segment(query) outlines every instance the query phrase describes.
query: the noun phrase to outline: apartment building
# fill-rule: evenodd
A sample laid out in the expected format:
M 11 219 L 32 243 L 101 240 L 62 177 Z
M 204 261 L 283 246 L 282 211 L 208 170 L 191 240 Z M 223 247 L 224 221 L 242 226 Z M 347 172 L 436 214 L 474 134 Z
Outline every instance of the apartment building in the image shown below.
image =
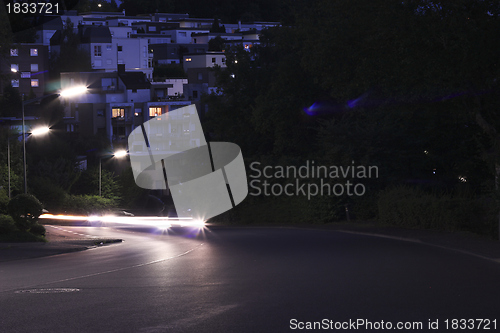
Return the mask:
M 48 46 L 38 43 L 23 43 L 12 45 L 6 58 L 0 58 L 0 70 L 9 78 L 5 81 L 0 81 L 0 86 L 2 93 L 6 84 L 10 84 L 19 91 L 20 94 L 24 94 L 26 98 L 31 97 L 39 97 L 44 94 L 46 85 L 48 80 L 49 57 L 48 50 Z

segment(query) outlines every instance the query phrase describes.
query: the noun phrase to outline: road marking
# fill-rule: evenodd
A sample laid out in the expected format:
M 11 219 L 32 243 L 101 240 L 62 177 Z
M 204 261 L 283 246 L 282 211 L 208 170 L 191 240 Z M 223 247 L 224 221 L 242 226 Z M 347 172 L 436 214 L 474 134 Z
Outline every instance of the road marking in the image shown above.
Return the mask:
M 95 239 L 96 238 L 101 238 L 101 237 L 89 235 L 87 234 L 83 234 L 68 230 L 64 229 L 63 228 L 51 225 L 46 225 L 46 227 L 51 227 L 59 230 L 62 231 L 70 233 L 77 235 L 86 237 Z
M 38 289 L 24 289 L 15 291 L 15 293 L 37 294 L 60 293 L 76 292 L 80 291 L 80 289 L 74 288 L 44 288 L 46 289 L 40 288 L 36 288 Z
M 69 281 L 102 275 L 121 271 L 136 268 L 154 264 L 170 260 L 184 256 L 196 250 L 205 244 L 201 243 L 193 248 L 182 253 L 165 258 L 156 260 L 149 262 L 115 269 L 106 271 L 89 274 L 60 280 L 43 283 L 25 287 L 23 288 L 26 289 L 31 288 L 36 286 L 40 286 Z M 16 289 L 12 289 L 0 291 L 0 293 L 7 292 L 15 290 L 19 290 L 19 288 L 14 288 Z

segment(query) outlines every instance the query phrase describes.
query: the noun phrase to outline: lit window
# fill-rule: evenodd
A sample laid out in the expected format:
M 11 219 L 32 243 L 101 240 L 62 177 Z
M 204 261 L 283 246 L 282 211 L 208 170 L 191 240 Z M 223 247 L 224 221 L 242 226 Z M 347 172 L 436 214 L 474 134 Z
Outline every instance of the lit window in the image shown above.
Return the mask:
M 122 118 L 124 117 L 125 111 L 123 108 L 112 108 L 112 117 L 115 118 L 119 117 Z
M 30 56 L 38 56 L 38 49 L 34 48 L 32 49 L 30 49 Z
M 12 87 L 19 87 L 19 80 L 15 79 L 17 80 L 11 80 L 11 83 Z
M 162 110 L 161 107 L 150 107 L 149 109 L 149 113 L 150 117 L 154 117 L 159 116 L 162 114 Z
M 38 87 L 39 85 L 39 80 L 37 79 L 32 79 L 31 82 L 31 87 Z
M 18 56 L 18 49 L 10 49 L 10 56 Z
M 38 69 L 38 64 L 31 64 L 31 72 L 36 72 L 40 69 Z
M 94 56 L 99 57 L 103 54 L 102 53 L 101 46 L 99 45 L 95 45 L 94 48 Z
M 22 72 L 21 74 L 21 78 L 31 78 L 31 73 L 29 72 Z
M 11 72 L 14 72 L 15 73 L 19 71 L 19 65 L 17 64 L 11 64 Z

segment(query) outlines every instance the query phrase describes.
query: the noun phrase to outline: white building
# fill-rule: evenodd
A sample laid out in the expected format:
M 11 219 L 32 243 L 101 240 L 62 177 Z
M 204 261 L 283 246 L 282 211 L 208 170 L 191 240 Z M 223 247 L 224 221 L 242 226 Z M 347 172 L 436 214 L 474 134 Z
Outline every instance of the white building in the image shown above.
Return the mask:
M 62 100 L 65 107 L 65 120 L 68 129 L 83 133 L 103 135 L 111 141 L 124 143 L 132 130 L 151 118 L 165 113 L 171 110 L 191 104 L 187 101 L 151 101 L 151 85 L 142 72 L 127 72 L 122 64 L 116 72 L 61 73 L 61 88 L 65 89 L 77 85 L 84 85 L 89 88 L 86 94 Z
M 194 68 L 209 68 L 213 67 L 217 65 L 221 67 L 226 67 L 226 55 L 222 52 L 206 52 L 208 53 L 196 54 L 188 54 L 184 55 L 183 60 L 183 66 L 185 71 L 188 72 L 189 69 Z

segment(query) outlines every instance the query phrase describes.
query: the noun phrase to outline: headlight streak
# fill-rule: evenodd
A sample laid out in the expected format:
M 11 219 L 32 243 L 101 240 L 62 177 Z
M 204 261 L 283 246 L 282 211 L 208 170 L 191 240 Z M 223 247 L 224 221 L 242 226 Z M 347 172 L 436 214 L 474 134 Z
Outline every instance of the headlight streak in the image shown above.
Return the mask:
M 166 217 L 144 216 L 114 216 L 110 215 L 100 216 L 89 216 L 63 215 L 43 214 L 38 218 L 46 219 L 74 221 L 101 222 L 111 224 L 122 224 L 138 226 L 149 226 L 156 227 L 160 229 L 166 229 L 174 226 L 203 228 L 206 223 L 202 220 L 198 220 L 188 217 Z

